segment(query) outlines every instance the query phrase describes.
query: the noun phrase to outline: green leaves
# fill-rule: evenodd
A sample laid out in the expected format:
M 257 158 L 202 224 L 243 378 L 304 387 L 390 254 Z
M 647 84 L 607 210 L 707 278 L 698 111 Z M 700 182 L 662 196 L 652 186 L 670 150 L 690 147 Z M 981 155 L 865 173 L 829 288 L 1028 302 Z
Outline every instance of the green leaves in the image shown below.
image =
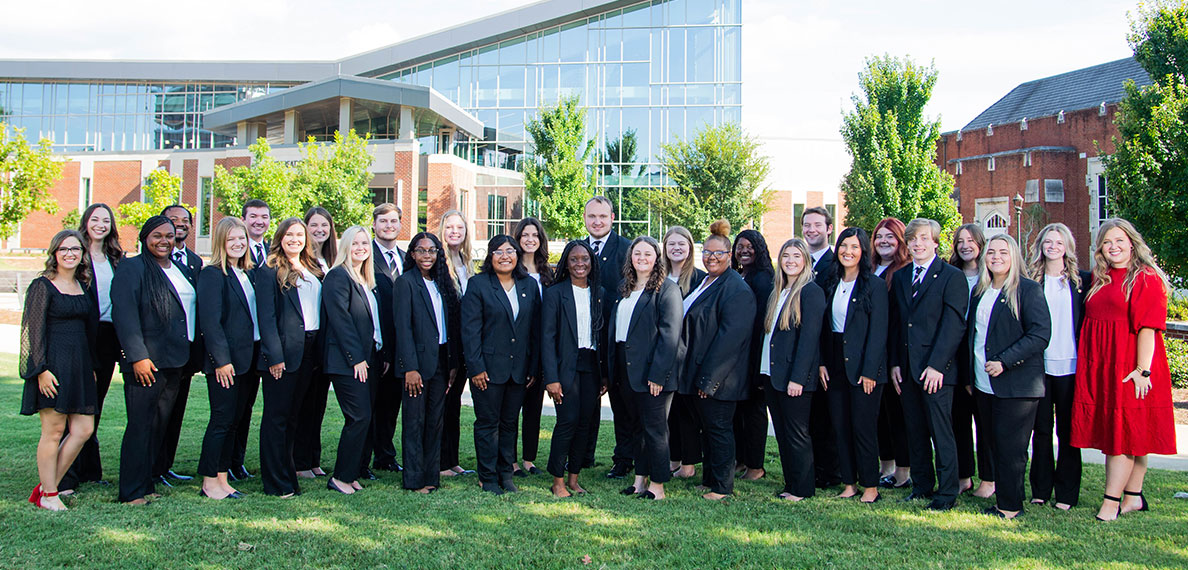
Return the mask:
M 163 168 L 151 171 L 142 188 L 145 199 L 141 202 L 124 203 L 116 206 L 120 225 L 128 225 L 138 229 L 152 216 L 160 214 L 163 209 L 168 206 L 178 204 L 190 209 L 191 207 L 180 202 L 182 187 L 182 178 L 172 174 Z
M 24 138 L 24 129 L 11 129 L 0 123 L 0 239 L 6 239 L 16 234 L 20 223 L 33 211 L 42 211 L 53 214 L 58 211 L 58 203 L 48 191 L 61 174 L 61 162 L 52 156 L 51 141 L 43 138 L 35 148 Z
M 594 150 L 593 141 L 585 138 L 585 108 L 580 105 L 580 97 L 565 97 L 553 107 L 541 108 L 537 116 L 529 120 L 525 128 L 532 140 L 534 159 L 526 161 L 524 166 L 525 186 L 530 198 L 539 203 L 542 221 L 551 238 L 575 238 L 585 233 L 583 217 L 585 203 L 595 192 L 594 172 L 586 164 Z

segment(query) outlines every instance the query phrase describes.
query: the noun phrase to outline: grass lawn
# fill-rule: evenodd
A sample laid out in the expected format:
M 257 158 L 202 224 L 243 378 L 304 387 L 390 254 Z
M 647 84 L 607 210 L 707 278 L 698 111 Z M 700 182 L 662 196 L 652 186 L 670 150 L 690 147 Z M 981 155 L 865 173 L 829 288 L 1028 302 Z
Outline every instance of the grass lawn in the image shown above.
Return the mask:
M 237 487 L 249 495 L 244 500 L 214 502 L 197 497 L 197 483 L 163 491 L 164 497 L 143 508 L 116 504 L 114 486 L 84 485 L 62 514 L 38 510 L 24 500 L 36 482 L 34 456 L 39 430 L 36 418 L 18 416 L 21 381 L 15 377 L 15 356 L 0 356 L 0 434 L 0 526 L 0 568 L 294 568 L 583 567 L 587 555 L 590 567 L 818 567 L 905 568 L 928 567 L 1113 567 L 1188 568 L 1188 501 L 1170 499 L 1173 491 L 1188 489 L 1188 478 L 1182 473 L 1153 471 L 1145 485 L 1152 512 L 1131 514 L 1110 525 L 1093 521 L 1102 490 L 1103 468 L 1087 465 L 1081 505 L 1070 513 L 1032 506 L 1021 521 L 1008 522 L 978 514 L 990 501 L 963 497 L 954 511 L 939 514 L 926 511 L 921 503 L 899 503 L 905 491 L 884 492 L 884 500 L 874 506 L 832 498 L 832 489 L 798 505 L 773 499 L 780 477 L 774 441 L 768 442 L 768 480 L 737 483 L 735 497 L 722 504 L 705 502 L 686 480 L 670 484 L 666 502 L 638 501 L 617 494 L 624 482 L 605 480 L 606 465 L 584 472 L 587 497 L 556 501 L 549 493 L 547 475 L 517 480 L 522 492 L 498 497 L 479 492 L 475 475 L 445 480 L 442 491 L 426 496 L 402 491 L 398 475 L 384 473 L 361 493 L 348 497 L 325 490 L 323 478 L 307 485 L 303 495 L 289 501 L 262 495 L 258 477 Z M 176 469 L 194 474 L 207 413 L 206 384 L 198 377 L 193 385 Z M 115 481 L 123 422 L 122 386 L 117 383 L 108 397 L 101 435 L 107 479 Z M 324 466 L 331 467 L 342 418 L 332 397 L 324 432 Z M 602 428 L 599 461 L 608 463 L 613 430 Z M 473 448 L 467 426 L 463 430 L 463 465 L 474 466 Z M 247 463 L 253 473 L 259 469 L 255 423 Z M 545 416 L 540 464 L 544 466 L 553 418 Z M 464 426 L 474 418 L 464 407 Z

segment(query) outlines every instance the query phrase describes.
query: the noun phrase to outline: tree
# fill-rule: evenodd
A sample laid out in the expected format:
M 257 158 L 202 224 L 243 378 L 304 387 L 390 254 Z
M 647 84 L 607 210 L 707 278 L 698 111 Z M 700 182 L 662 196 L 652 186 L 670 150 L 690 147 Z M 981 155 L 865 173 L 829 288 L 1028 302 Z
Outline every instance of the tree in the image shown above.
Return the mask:
M 352 128 L 346 135 L 336 131 L 332 145 L 317 143 L 312 140 L 300 146 L 303 158 L 297 165 L 292 187 L 295 194 L 305 200 L 301 207 L 303 211 L 315 205 L 320 205 L 328 211 L 338 228 L 345 229 L 354 225 L 365 225 L 370 218 L 372 207 L 371 193 L 368 187 L 373 175 L 368 171 L 373 159 L 367 148 L 370 135 L 359 137 Z
M 529 120 L 525 128 L 532 140 L 533 159 L 525 161 L 524 172 L 525 186 L 530 198 L 539 203 L 542 220 L 549 234 L 556 238 L 574 238 L 585 233 L 583 217 L 585 202 L 596 193 L 594 173 L 586 164 L 594 150 L 593 141 L 585 138 L 586 109 L 580 106 L 579 96 L 565 97 L 554 106 L 540 109 L 537 116 Z
M 152 171 L 143 186 L 144 201 L 120 204 L 117 208 L 120 224 L 131 226 L 138 229 L 151 217 L 160 214 L 165 207 L 176 204 L 181 205 L 189 209 L 190 206 L 181 202 L 182 179 L 162 168 Z
M 1108 206 L 1111 214 L 1131 221 L 1144 236 L 1163 268 L 1181 286 L 1188 285 L 1188 227 L 1183 223 L 1188 217 L 1188 73 L 1188 6 L 1183 2 L 1158 2 L 1146 7 L 1140 6 L 1137 15 L 1131 15 L 1131 29 L 1128 39 L 1137 60 L 1155 83 L 1141 88 L 1129 80 L 1125 86 L 1126 94 L 1115 120 L 1120 136 L 1114 138 L 1115 154 L 1104 157 L 1109 193 Z
M 240 166 L 230 169 L 216 168 L 213 184 L 214 193 L 218 200 L 218 211 L 229 216 L 241 216 L 243 203 L 251 199 L 260 199 L 269 204 L 272 220 L 268 235 L 273 232 L 279 222 L 289 217 L 301 217 L 304 213 L 303 205 L 309 200 L 293 189 L 295 174 L 293 170 L 270 156 L 270 146 L 264 138 L 260 138 L 248 148 L 253 157 L 250 166 Z
M 21 222 L 33 211 L 42 211 L 52 214 L 58 211 L 58 203 L 50 193 L 50 188 L 61 175 L 61 163 L 52 156 L 51 141 L 41 138 L 37 147 L 31 146 L 24 136 L 24 129 L 10 129 L 6 124 L 0 123 L 0 239 L 6 239 L 15 235 Z
M 935 66 L 922 67 L 907 59 L 884 56 L 867 58 L 865 70 L 858 75 L 862 95 L 853 95 L 854 110 L 844 117 L 841 133 L 852 157 L 852 167 L 841 183 L 847 210 L 845 225 L 870 229 L 885 217 L 895 217 L 905 221 L 919 217 L 934 219 L 942 225 L 944 235 L 949 235 L 961 222 L 961 216 L 952 195 L 954 184 L 952 177 L 935 165 L 936 145 L 939 138 L 940 120 L 926 120 L 922 115 L 937 79 Z
M 677 141 L 662 145 L 661 160 L 673 185 L 648 190 L 647 195 L 654 209 L 669 223 L 682 225 L 689 229 L 695 240 L 704 239 L 712 222 L 725 217 L 735 229 L 758 224 L 767 209 L 771 191 L 763 186 L 770 169 L 769 158 L 760 154 L 760 143 L 735 124 L 727 123 L 719 126 L 707 126 L 690 141 Z
M 633 167 L 637 160 L 638 137 L 636 129 L 632 128 L 625 131 L 619 139 L 609 140 L 605 144 L 605 150 L 601 159 L 601 170 L 604 177 L 603 184 L 618 188 L 618 196 L 608 196 L 616 206 L 616 216 L 617 220 L 639 222 L 653 228 L 660 228 L 660 215 L 652 209 L 645 187 L 639 186 L 636 177 L 644 172 L 644 166 Z M 646 232 L 631 232 L 641 234 Z

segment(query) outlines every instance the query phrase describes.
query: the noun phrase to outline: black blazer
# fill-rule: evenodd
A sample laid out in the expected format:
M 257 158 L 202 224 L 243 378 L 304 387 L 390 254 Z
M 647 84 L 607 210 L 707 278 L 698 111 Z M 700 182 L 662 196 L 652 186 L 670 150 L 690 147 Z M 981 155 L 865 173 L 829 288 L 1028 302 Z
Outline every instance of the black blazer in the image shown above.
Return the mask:
M 608 348 L 609 378 L 614 382 L 626 381 L 634 392 L 648 392 L 648 382 L 661 385 L 663 391 L 672 391 L 678 389 L 677 357 L 681 334 L 683 306 L 679 286 L 669 280 L 664 279 L 659 292 L 643 291 L 631 316 L 630 325 L 624 347 L 626 370 L 616 370 L 618 345 L 614 341 L 617 334 L 617 311 L 621 296 L 616 301 L 608 327 L 608 336 L 610 343 Z
M 844 366 L 847 378 L 852 385 L 859 385 L 861 377 L 871 378 L 880 384 L 887 380 L 886 359 L 888 307 L 888 295 L 884 280 L 872 274 L 859 278 L 851 295 L 842 334 Z M 834 295 L 839 283 L 824 290 L 825 302 L 821 338 L 821 351 L 825 362 L 831 362 L 833 346 L 832 316 Z
M 331 269 L 323 281 L 322 296 L 322 321 L 325 325 L 325 343 L 323 369 L 326 374 L 350 376 L 354 374 L 353 367 L 362 362 L 370 362 L 375 352 L 374 327 L 372 312 L 365 287 L 356 282 L 348 273 L 346 267 L 340 265 Z M 385 345 L 389 339 L 384 337 L 381 328 L 381 338 Z
M 216 266 L 208 266 L 199 271 L 197 292 L 199 312 L 203 314 L 199 320 L 200 330 L 204 341 L 205 353 L 203 368 L 204 374 L 213 375 L 216 368 L 230 363 L 238 376 L 251 370 L 255 349 L 251 312 L 245 292 L 240 281 L 230 268 L 226 274 Z M 253 276 L 254 270 L 247 273 L 250 280 Z
M 596 257 L 598 260 L 601 285 L 604 291 L 604 314 L 609 314 L 614 300 L 617 295 L 617 286 L 621 280 L 623 264 L 630 248 L 631 240 L 619 235 L 612 230 L 604 239 L 604 243 L 600 252 Z M 588 235 L 584 240 L 588 244 L 593 244 Z
M 578 341 L 576 302 L 571 281 L 567 279 L 545 288 L 541 311 L 541 346 L 540 357 L 542 372 L 542 380 L 544 384 L 559 382 L 567 392 L 577 379 Z M 601 319 L 603 312 L 603 291 L 601 285 L 590 283 L 591 319 Z M 601 330 L 591 332 L 596 351 L 603 352 L 607 349 L 601 338 Z M 606 375 L 600 369 L 598 373 L 599 381 Z
M 962 271 L 944 261 L 937 255 L 924 273 L 919 293 L 913 299 L 912 290 L 913 268 L 910 264 L 893 274 L 890 300 L 890 325 L 889 350 L 891 354 L 891 366 L 900 366 L 904 380 L 918 381 L 925 368 L 930 366 L 944 375 L 944 385 L 954 385 L 957 380 L 956 355 L 964 337 L 966 312 L 969 302 L 969 287 Z
M 990 384 L 995 396 L 1003 398 L 1038 398 L 1044 396 L 1044 380 L 1045 372 L 1043 355 L 1050 338 L 1051 324 L 1047 302 L 1041 286 L 1037 282 L 1021 277 L 1018 290 L 1019 318 L 1012 313 L 1004 296 L 1000 294 L 992 309 L 988 325 L 985 350 L 987 361 L 1000 361 L 1005 369 L 999 376 L 990 378 Z M 974 356 L 976 332 L 976 311 L 983 295 L 974 295 L 971 301 L 966 348 L 969 352 L 970 369 L 967 376 L 972 384 L 974 376 Z
M 694 394 L 699 390 L 718 400 L 735 401 L 746 399 L 749 391 L 748 370 L 750 344 L 756 310 L 754 294 L 734 269 L 727 269 L 696 299 L 684 316 L 679 357 L 681 364 L 679 391 L 683 394 Z
M 801 325 L 787 330 L 780 330 L 778 319 L 773 324 L 773 332 L 770 344 L 769 366 L 771 387 L 780 392 L 785 392 L 789 382 L 795 382 L 802 385 L 805 391 L 815 391 L 819 382 L 819 345 L 825 307 L 825 297 L 820 287 L 813 281 L 803 287 L 800 294 L 801 308 Z
M 690 278 L 690 288 L 689 293 L 692 293 L 703 281 L 708 274 L 704 271 L 695 267 L 694 266 L 692 275 Z M 683 293 L 682 293 L 682 299 L 688 295 Z
M 824 278 L 834 271 L 833 266 L 836 261 L 836 256 L 831 247 L 827 247 L 824 254 L 813 264 L 814 277 L 818 284 L 822 286 Z
M 296 371 L 301 365 L 304 358 L 316 359 L 316 354 L 303 355 L 305 342 L 304 317 L 297 287 L 291 287 L 282 291 L 277 281 L 277 273 L 275 268 L 264 265 L 255 270 L 255 289 L 257 305 L 257 313 L 261 336 L 261 351 L 257 366 L 257 370 L 266 371 L 272 365 L 283 363 L 288 371 Z
M 191 281 L 196 283 L 199 273 L 203 266 L 203 262 L 200 256 L 188 247 L 185 247 L 185 261 L 180 266 L 185 274 L 191 279 Z
M 264 266 L 270 249 L 270 243 L 267 239 L 262 242 L 263 246 L 263 256 L 257 259 L 256 252 L 249 237 L 248 250 L 255 267 L 258 268 Z
M 394 318 L 394 307 L 393 286 L 396 267 L 389 265 L 386 256 L 382 254 L 379 247 L 372 241 L 372 255 L 375 271 L 377 303 L 380 313 L 381 336 L 384 340 L 383 345 L 380 350 L 380 358 L 385 362 L 393 363 L 395 358 L 396 343 L 387 342 L 396 336 L 396 330 Z M 405 252 L 397 248 L 397 267 L 404 268 Z
M 743 278 L 754 294 L 756 305 L 754 324 L 750 349 L 750 356 L 749 373 L 752 385 L 758 387 L 758 373 L 760 366 L 763 338 L 765 334 L 764 328 L 765 312 L 769 297 L 774 287 L 774 272 L 752 271 Z
M 151 263 L 150 270 L 162 271 L 150 254 L 146 253 L 123 260 L 115 271 L 111 293 L 113 322 L 122 348 L 121 371 L 126 372 L 131 371 L 131 364 L 149 358 L 158 369 L 184 368 L 190 359 L 191 343 L 188 339 L 188 331 L 185 314 L 181 301 L 173 287 L 169 285 L 167 276 L 162 276 L 175 303 L 170 304 L 167 314 L 162 317 L 152 307 L 143 277 L 146 263 Z
M 1078 273 L 1081 284 L 1079 287 L 1069 287 L 1072 304 L 1074 335 L 1074 343 L 1079 343 L 1079 338 L 1084 316 L 1084 311 L 1085 297 L 1091 285 L 1092 279 L 1092 274 L 1087 271 L 1079 270 Z M 1043 293 L 1043 283 L 1039 282 L 1041 293 Z
M 518 317 L 513 320 L 511 306 L 496 273 L 479 273 L 471 278 L 462 301 L 462 339 L 468 376 L 472 377 L 487 371 L 489 383 L 502 384 L 509 381 L 525 385 L 528 376 L 539 369 L 540 308 L 541 301 L 538 283 L 531 277 L 519 278 L 514 286 L 518 295 L 519 307 Z
M 394 342 L 397 376 L 416 369 L 425 381 L 436 374 L 439 361 L 439 330 L 430 294 L 419 269 L 414 269 L 405 272 L 398 277 L 393 285 L 394 325 L 396 332 Z M 445 314 L 448 351 L 450 369 L 461 366 L 462 349 L 459 310 L 451 311 L 444 292 L 442 292 L 442 303 Z M 389 340 L 385 336 L 385 345 Z

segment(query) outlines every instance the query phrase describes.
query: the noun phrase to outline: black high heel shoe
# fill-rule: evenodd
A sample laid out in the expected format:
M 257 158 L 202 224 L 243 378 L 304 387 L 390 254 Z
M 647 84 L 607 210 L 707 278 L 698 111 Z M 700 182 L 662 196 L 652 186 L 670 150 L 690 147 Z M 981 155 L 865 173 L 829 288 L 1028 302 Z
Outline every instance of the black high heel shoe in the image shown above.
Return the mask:
M 1117 497 L 1106 494 L 1102 496 L 1106 500 L 1110 500 L 1118 502 L 1118 513 L 1113 520 L 1117 520 L 1117 518 L 1121 513 L 1121 498 Z M 1110 520 L 1104 519 L 1099 516 L 1095 515 L 1095 520 L 1103 522 L 1113 522 Z
M 1140 498 L 1141 502 L 1141 507 L 1136 511 L 1149 511 L 1149 505 L 1142 491 L 1136 492 L 1125 491 L 1122 493 L 1126 496 L 1136 496 Z

